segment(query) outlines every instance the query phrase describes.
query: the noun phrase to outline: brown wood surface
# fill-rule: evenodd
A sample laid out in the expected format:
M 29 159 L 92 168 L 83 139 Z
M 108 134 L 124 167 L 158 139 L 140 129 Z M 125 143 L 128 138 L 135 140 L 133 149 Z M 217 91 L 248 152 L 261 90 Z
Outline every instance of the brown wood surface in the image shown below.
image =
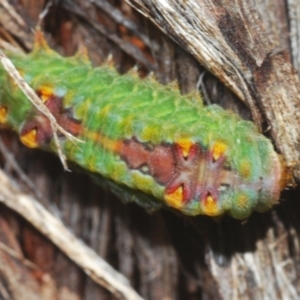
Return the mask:
M 81 45 L 85 45 L 94 64 L 99 66 L 111 53 L 119 73 L 125 73 L 137 63 L 141 77 L 152 71 L 163 85 L 177 79 L 182 93 L 194 90 L 198 80 L 206 104 L 217 103 L 238 113 L 246 119 L 253 119 L 266 135 L 271 137 L 276 147 L 294 170 L 295 179 L 299 180 L 300 141 L 299 56 L 299 4 L 293 0 L 259 1 L 226 0 L 212 1 L 137 0 L 117 1 L 96 0 L 92 1 L 76 0 L 47 1 L 35 0 L 1 0 L 0 5 L 0 38 L 28 52 L 32 48 L 34 28 L 39 22 L 50 45 L 64 55 L 73 55 Z M 128 279 L 136 291 L 145 299 L 300 299 L 300 240 L 300 192 L 297 188 L 283 193 L 281 203 L 265 214 L 254 213 L 248 220 L 241 222 L 226 216 L 218 220 L 202 216 L 191 218 L 165 211 L 149 214 L 135 204 L 125 205 L 108 191 L 100 188 L 85 173 L 64 171 L 58 158 L 50 154 L 24 148 L 13 133 L 3 130 L 0 137 L 7 150 L 2 149 L 1 165 L 18 189 L 34 197 L 75 234 Z M 0 299 L 117 299 L 122 297 L 97 284 L 65 254 L 27 221 L 2 204 L 0 208 Z M 39 21 L 40 13 L 48 5 L 43 18 Z

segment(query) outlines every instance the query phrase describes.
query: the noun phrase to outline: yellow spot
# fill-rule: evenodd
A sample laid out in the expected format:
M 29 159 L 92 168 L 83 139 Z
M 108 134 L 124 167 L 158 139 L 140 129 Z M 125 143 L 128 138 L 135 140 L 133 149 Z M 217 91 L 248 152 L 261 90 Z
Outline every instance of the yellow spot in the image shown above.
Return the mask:
M 153 183 L 154 181 L 152 177 L 143 175 L 138 172 L 140 171 L 134 171 L 131 173 L 132 179 L 132 183 L 134 188 L 141 190 L 147 193 L 152 193 L 154 187 Z M 125 172 L 128 172 L 124 168 L 122 176 Z M 115 177 L 115 181 L 116 180 L 121 177 Z
M 216 202 L 214 198 L 210 195 L 209 194 L 203 204 L 203 211 L 206 215 L 213 216 L 217 216 L 219 214 L 219 210 Z
M 183 198 L 183 187 L 181 186 L 177 188 L 173 193 L 167 194 L 164 195 L 165 200 L 170 206 L 178 209 L 182 208 L 183 204 L 182 202 Z
M 21 136 L 20 137 L 21 142 L 26 146 L 30 148 L 37 148 L 39 146 L 37 142 L 37 130 L 35 129 L 33 129 L 31 130 L 25 134 L 24 134 Z
M 249 161 L 243 161 L 240 166 L 240 172 L 241 176 L 245 178 L 249 178 L 251 174 L 251 165 Z
M 180 147 L 182 150 L 184 158 L 187 158 L 189 155 L 191 148 L 193 144 L 193 142 L 186 138 L 183 138 L 175 142 L 180 146 Z
M 241 195 L 240 196 L 239 195 L 237 199 L 237 203 L 236 203 L 238 208 L 241 209 L 246 209 L 248 206 L 248 199 L 246 195 Z
M 7 108 L 3 106 L 1 106 L 0 109 L 0 124 L 5 124 L 7 120 Z
M 40 97 L 44 103 L 47 102 L 50 97 L 53 96 L 53 87 L 52 87 L 49 85 L 44 85 L 40 87 L 38 91 L 39 91 L 41 95 L 40 96 Z
M 123 144 L 121 140 L 113 140 L 100 133 L 85 130 L 81 133 L 86 136 L 88 140 L 91 140 L 97 143 L 103 147 L 103 148 L 113 152 L 120 152 L 121 149 Z
M 160 137 L 161 137 L 159 133 L 161 132 L 161 127 L 160 127 L 156 125 L 152 125 L 151 123 L 151 126 L 145 126 L 142 132 L 141 133 L 141 140 L 146 141 L 150 141 L 154 144 L 159 143 L 160 141 Z
M 214 160 L 218 160 L 225 152 L 227 148 L 227 145 L 225 143 L 221 142 L 216 142 L 214 145 L 212 150 L 213 154 L 213 158 Z

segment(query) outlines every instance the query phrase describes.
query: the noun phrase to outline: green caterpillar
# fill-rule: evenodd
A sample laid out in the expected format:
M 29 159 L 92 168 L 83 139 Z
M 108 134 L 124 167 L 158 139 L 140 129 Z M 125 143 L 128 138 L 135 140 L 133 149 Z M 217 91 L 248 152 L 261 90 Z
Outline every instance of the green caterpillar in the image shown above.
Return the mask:
M 270 141 L 258 132 L 254 124 L 247 122 L 215 105 L 204 108 L 196 95 L 182 96 L 174 86 L 162 86 L 151 78 L 141 79 L 130 73 L 120 76 L 112 66 L 106 65 L 93 69 L 88 60 L 77 56 L 70 58 L 62 57 L 48 47 L 41 34 L 37 32 L 35 49 L 30 55 L 8 54 L 11 59 L 26 81 L 37 93 L 56 119 L 59 125 L 85 143 L 74 143 L 61 136 L 60 142 L 67 159 L 76 163 L 88 171 L 99 174 L 120 192 L 125 191 L 142 202 L 156 197 L 157 201 L 189 215 L 205 214 L 211 216 L 219 216 L 226 212 L 238 219 L 247 218 L 253 210 L 265 211 L 278 202 L 283 179 L 284 168 Z M 0 121 L 19 133 L 21 141 L 30 148 L 38 147 L 55 151 L 52 130 L 48 119 L 31 104 L 5 71 L 1 69 Z

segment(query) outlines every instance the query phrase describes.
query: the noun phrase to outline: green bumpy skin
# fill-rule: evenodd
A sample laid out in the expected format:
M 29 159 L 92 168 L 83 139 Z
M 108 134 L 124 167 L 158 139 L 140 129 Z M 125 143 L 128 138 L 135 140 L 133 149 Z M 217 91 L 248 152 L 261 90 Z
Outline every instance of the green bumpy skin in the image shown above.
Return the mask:
M 182 96 L 173 85 L 163 86 L 151 78 L 141 79 L 133 72 L 120 76 L 113 67 L 108 64 L 93 69 L 90 63 L 83 55 L 66 58 L 49 49 L 44 40 L 37 34 L 37 44 L 34 51 L 30 55 L 8 54 L 10 58 L 25 80 L 39 95 L 61 126 L 84 142 L 75 144 L 61 135 L 60 140 L 62 149 L 68 160 L 75 162 L 88 171 L 99 174 L 135 195 L 135 190 L 155 197 L 158 201 L 189 215 L 203 214 L 217 216 L 228 213 L 239 220 L 248 217 L 253 210 L 264 211 L 273 206 L 279 200 L 283 170 L 280 159 L 269 140 L 259 133 L 253 123 L 241 120 L 238 116 L 215 105 L 204 107 L 195 95 Z M 49 119 L 36 110 L 5 71 L 1 69 L 0 120 L 18 132 L 23 143 L 30 147 L 38 147 L 56 151 Z

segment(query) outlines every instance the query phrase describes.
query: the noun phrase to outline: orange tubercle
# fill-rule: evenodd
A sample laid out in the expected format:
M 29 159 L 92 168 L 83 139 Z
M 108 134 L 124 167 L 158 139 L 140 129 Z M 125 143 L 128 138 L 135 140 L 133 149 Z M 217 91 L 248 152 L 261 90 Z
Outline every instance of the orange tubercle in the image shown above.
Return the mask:
M 251 163 L 248 161 L 246 160 L 241 163 L 240 171 L 241 175 L 245 178 L 249 178 L 251 174 Z
M 0 124 L 5 124 L 7 120 L 7 114 L 8 116 L 7 108 L 3 106 L 1 106 L 0 109 Z
M 37 130 L 35 129 L 33 129 L 20 136 L 20 139 L 22 143 L 26 146 L 30 148 L 37 148 L 39 146 L 37 140 Z
M 179 186 L 175 191 L 168 194 L 165 194 L 164 197 L 165 201 L 172 207 L 179 209 L 183 206 L 183 187 L 181 186 Z
M 44 103 L 47 102 L 48 99 L 52 96 L 53 96 L 53 87 L 49 85 L 44 85 L 39 88 L 38 92 L 40 96 L 40 97 Z
M 221 142 L 216 142 L 213 147 L 212 149 L 213 157 L 214 160 L 218 160 L 225 152 L 227 148 L 227 145 L 225 143 Z
M 243 210 L 241 209 L 246 209 L 248 205 L 248 198 L 247 196 L 242 194 L 242 195 L 239 196 L 237 200 L 237 205 L 239 208 L 239 209 Z
M 184 157 L 186 158 L 188 157 L 191 150 L 192 145 L 194 144 L 191 140 L 183 138 L 179 140 L 175 143 L 178 144 L 182 151 Z
M 205 200 L 203 204 L 202 205 L 203 212 L 207 215 L 212 216 L 217 216 L 219 214 L 219 210 L 217 205 L 217 201 L 210 195 L 208 195 Z
M 100 133 L 88 131 L 89 130 L 82 130 L 82 133 L 90 139 L 98 143 L 104 148 L 110 151 L 119 153 L 122 146 L 122 141 L 118 140 L 113 140 Z

